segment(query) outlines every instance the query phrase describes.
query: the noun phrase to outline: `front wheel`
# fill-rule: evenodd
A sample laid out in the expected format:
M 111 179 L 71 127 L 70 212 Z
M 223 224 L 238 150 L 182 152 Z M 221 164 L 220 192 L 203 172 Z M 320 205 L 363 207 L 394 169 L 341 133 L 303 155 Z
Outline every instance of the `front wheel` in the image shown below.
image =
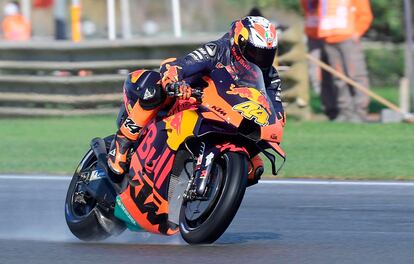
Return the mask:
M 190 244 L 203 244 L 212 243 L 218 239 L 225 231 L 231 222 L 237 212 L 243 198 L 247 184 L 248 164 L 246 156 L 239 153 L 227 152 L 215 159 L 210 175 L 210 182 L 208 191 L 207 200 L 195 200 L 183 202 L 180 213 L 180 231 L 184 240 Z

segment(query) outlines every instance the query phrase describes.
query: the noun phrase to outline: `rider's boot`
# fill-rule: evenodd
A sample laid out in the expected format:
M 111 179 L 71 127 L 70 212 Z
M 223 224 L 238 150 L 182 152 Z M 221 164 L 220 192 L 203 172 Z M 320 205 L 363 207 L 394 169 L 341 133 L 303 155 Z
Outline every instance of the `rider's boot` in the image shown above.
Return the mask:
M 252 165 L 249 165 L 249 169 L 248 180 L 249 185 L 257 183 L 264 171 L 264 165 L 263 161 L 259 155 L 255 155 L 251 160 Z
M 115 136 L 115 138 L 111 145 L 108 156 L 108 166 L 113 173 L 114 173 L 116 177 L 110 177 L 115 182 L 121 182 L 123 179 L 123 175 L 127 169 L 128 166 L 127 161 L 127 156 L 130 149 L 133 141 L 124 136 L 119 130 Z

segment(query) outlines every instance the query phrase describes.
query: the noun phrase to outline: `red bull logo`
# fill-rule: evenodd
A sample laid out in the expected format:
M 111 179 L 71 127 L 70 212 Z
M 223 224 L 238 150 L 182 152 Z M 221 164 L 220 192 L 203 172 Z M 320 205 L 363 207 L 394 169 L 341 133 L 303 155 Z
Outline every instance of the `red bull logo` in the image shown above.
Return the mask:
M 268 112 L 269 113 L 271 112 L 269 103 L 265 96 L 261 95 L 260 95 L 257 100 L 257 102 L 265 108 Z
M 176 114 L 169 117 L 165 119 L 165 121 L 179 136 L 181 133 L 181 125 L 183 114 L 183 112 L 180 112 Z
M 178 80 L 178 70 L 181 69 L 182 69 L 182 67 L 176 66 L 171 66 L 170 64 L 166 64 L 166 70 L 163 75 L 162 82 L 164 83 L 167 81 L 177 82 Z
M 252 101 L 257 103 L 262 106 L 266 109 L 269 114 L 270 112 L 270 106 L 268 101 L 264 95 L 259 91 L 253 88 L 248 88 L 244 87 L 234 88 L 234 84 L 230 87 L 230 91 L 225 92 L 228 94 L 237 95 L 238 95 L 242 98 L 245 98 Z

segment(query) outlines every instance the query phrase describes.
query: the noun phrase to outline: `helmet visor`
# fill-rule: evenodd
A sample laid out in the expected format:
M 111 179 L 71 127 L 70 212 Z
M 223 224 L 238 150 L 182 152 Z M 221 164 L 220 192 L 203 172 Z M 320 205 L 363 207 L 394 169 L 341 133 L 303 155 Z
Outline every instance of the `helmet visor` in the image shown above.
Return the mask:
M 261 69 L 265 69 L 271 67 L 273 63 L 275 56 L 276 52 L 276 48 L 261 48 L 253 46 L 250 42 L 247 42 L 247 43 L 243 51 L 243 56 L 244 56 L 246 60 L 255 64 L 261 68 Z

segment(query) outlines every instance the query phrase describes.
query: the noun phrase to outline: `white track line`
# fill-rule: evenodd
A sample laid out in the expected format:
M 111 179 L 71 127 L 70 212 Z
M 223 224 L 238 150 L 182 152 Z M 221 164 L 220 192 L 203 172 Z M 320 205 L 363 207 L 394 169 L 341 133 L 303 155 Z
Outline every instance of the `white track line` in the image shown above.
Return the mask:
M 55 180 L 68 181 L 72 178 L 71 177 L 62 175 L 63 176 L 50 175 L 52 176 L 36 175 L 0 175 L 0 180 Z
M 389 181 L 391 182 L 383 181 L 339 181 L 331 180 L 333 181 L 323 180 L 262 180 L 258 182 L 262 184 L 286 185 L 343 185 L 366 186 L 414 186 L 414 182 L 410 181 L 405 182 L 401 182 Z
M 262 184 L 279 185 L 343 185 L 366 186 L 414 186 L 414 182 L 412 181 L 403 182 L 389 181 L 391 182 L 383 181 L 354 181 L 316 180 L 262 180 L 258 183 Z M 71 178 L 71 176 L 61 176 L 53 175 L 49 176 L 39 175 L 0 175 L 0 180 L 48 180 L 69 181 Z

